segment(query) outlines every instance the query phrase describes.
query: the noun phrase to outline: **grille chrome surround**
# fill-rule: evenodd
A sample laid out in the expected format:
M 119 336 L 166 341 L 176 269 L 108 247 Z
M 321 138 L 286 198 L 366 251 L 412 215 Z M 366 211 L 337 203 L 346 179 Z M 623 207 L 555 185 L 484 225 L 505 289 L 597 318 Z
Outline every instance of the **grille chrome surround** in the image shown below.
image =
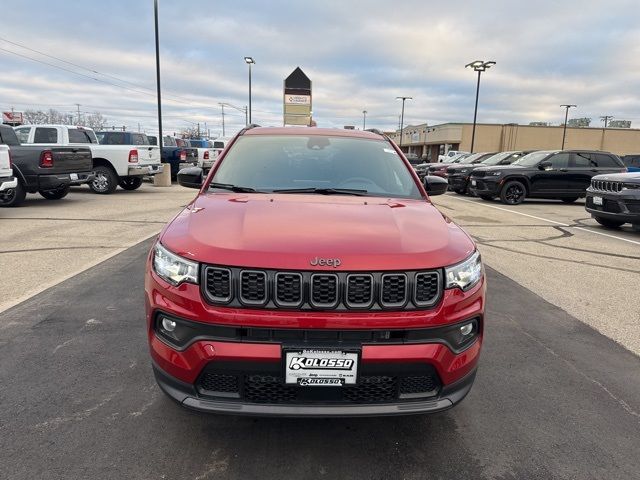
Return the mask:
M 416 310 L 433 308 L 440 300 L 444 294 L 443 274 L 442 270 L 418 270 L 401 272 L 379 271 L 364 272 L 354 271 L 297 271 L 205 265 L 201 267 L 201 295 L 208 304 L 242 308 L 283 309 L 307 311 L 320 310 L 353 311 L 389 311 Z
M 591 180 L 591 189 L 593 190 L 605 192 L 611 192 L 616 193 L 622 191 L 623 187 L 621 182 L 617 181 L 595 180 Z

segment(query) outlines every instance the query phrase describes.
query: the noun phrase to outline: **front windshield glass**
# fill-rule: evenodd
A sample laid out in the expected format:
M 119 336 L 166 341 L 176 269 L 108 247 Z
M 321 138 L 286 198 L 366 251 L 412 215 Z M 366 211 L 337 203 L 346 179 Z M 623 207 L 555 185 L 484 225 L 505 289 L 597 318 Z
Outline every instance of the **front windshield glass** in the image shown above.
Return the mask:
M 269 135 L 247 136 L 239 137 L 226 155 L 212 179 L 212 183 L 224 184 L 253 189 L 263 192 L 291 189 L 346 189 L 363 191 L 367 195 L 373 196 L 422 199 L 414 179 L 406 165 L 388 142 L 381 140 L 313 135 L 308 136 L 296 135 L 273 136 Z
M 512 165 L 527 166 L 534 166 L 553 152 L 551 151 L 537 151 L 539 152 L 534 152 L 527 155 L 514 162 Z
M 482 156 L 486 154 L 483 153 L 479 153 L 475 154 L 472 154 L 463 159 L 459 162 L 457 163 L 462 164 L 470 164 Z
M 492 156 L 481 162 L 484 165 L 497 165 L 501 163 L 501 162 L 511 156 L 517 152 L 502 152 Z

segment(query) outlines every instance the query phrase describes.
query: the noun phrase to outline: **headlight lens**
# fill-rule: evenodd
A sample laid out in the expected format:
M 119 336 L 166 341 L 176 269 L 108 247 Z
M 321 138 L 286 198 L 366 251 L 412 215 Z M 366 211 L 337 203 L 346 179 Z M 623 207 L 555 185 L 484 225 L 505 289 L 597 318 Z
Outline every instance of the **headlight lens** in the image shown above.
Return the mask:
M 501 175 L 502 172 L 498 171 L 489 171 L 484 175 L 489 176 L 497 176 Z
M 168 250 L 159 243 L 156 243 L 154 250 L 153 266 L 156 274 L 169 283 L 175 286 L 179 285 L 184 282 L 198 284 L 198 263 L 188 260 L 173 253 Z
M 640 184 L 628 183 L 623 183 L 623 188 L 626 189 L 631 189 L 635 190 L 636 189 L 640 189 Z
M 468 290 L 477 284 L 482 277 L 482 264 L 480 255 L 478 251 L 476 251 L 464 261 L 458 264 L 445 268 L 445 279 L 446 283 L 445 288 L 459 288 L 464 291 Z

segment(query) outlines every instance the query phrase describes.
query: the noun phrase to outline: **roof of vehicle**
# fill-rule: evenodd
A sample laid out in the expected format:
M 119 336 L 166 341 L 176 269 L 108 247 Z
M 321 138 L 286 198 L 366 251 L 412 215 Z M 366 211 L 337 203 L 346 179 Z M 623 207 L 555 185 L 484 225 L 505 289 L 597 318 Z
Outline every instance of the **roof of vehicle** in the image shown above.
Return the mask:
M 305 136 L 332 136 L 374 139 L 378 140 L 384 138 L 379 134 L 367 131 L 332 128 L 304 127 L 254 127 L 244 131 L 244 135 L 282 135 Z
M 26 125 L 21 125 L 14 127 L 16 128 L 27 127 L 42 127 L 59 128 L 57 127 L 64 128 L 73 128 L 80 129 L 93 130 L 89 127 L 78 125 L 55 124 L 24 124 Z

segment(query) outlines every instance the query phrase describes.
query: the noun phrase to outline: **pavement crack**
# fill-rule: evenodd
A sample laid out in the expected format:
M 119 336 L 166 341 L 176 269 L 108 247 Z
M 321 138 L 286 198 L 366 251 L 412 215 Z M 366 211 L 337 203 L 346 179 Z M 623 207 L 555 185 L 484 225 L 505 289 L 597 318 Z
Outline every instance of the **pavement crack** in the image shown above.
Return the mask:
M 56 427 L 64 423 L 84 420 L 89 417 L 112 400 L 121 390 L 119 390 L 104 397 L 98 404 L 86 409 L 67 416 L 56 417 L 52 419 L 35 425 L 34 428 L 41 429 L 41 428 Z
M 563 357 L 539 339 L 528 332 L 515 320 L 511 316 L 505 315 L 506 318 L 527 337 L 546 350 L 550 354 L 561 361 L 584 379 L 592 383 L 601 389 L 625 411 L 630 415 L 636 418 L 640 424 L 640 414 L 636 411 L 625 401 L 614 394 L 603 384 L 597 380 L 583 372 L 572 363 Z
M 52 352 L 52 354 L 55 354 L 60 349 L 65 347 L 71 343 L 76 339 L 74 338 L 73 338 L 66 341 L 61 344 L 57 345 Z

